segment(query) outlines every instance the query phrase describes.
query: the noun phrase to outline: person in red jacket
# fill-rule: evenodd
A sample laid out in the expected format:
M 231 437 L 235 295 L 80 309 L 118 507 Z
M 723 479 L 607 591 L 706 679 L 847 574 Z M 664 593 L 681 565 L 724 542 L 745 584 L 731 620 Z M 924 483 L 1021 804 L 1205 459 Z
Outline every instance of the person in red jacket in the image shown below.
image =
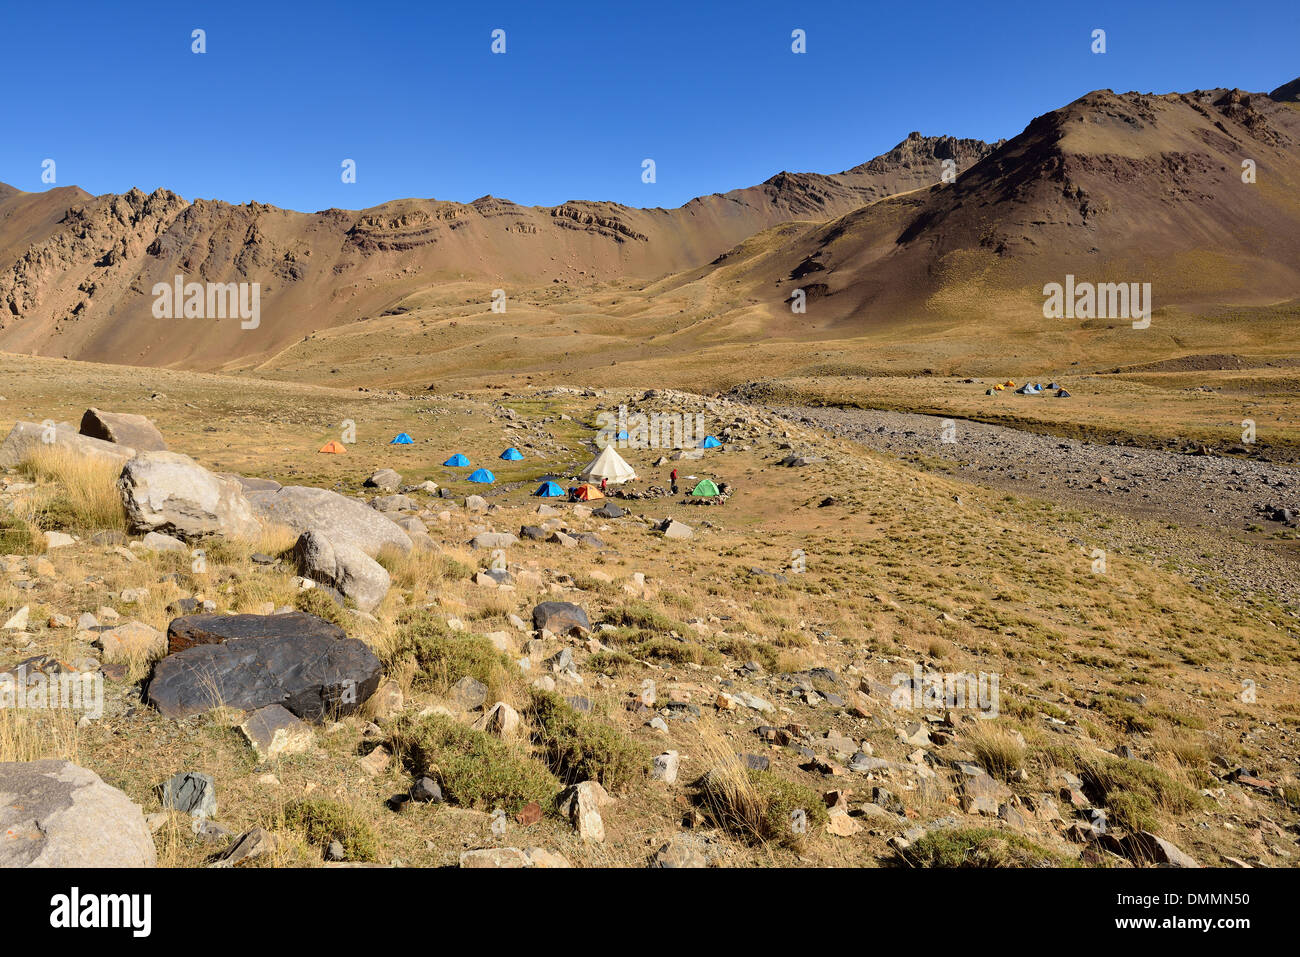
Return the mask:
M 676 468 L 674 468 L 671 473 L 671 492 L 675 495 L 678 491 L 677 481 L 678 473 Z
M 606 491 L 607 483 L 607 478 L 602 476 L 600 483 L 600 490 L 603 495 Z

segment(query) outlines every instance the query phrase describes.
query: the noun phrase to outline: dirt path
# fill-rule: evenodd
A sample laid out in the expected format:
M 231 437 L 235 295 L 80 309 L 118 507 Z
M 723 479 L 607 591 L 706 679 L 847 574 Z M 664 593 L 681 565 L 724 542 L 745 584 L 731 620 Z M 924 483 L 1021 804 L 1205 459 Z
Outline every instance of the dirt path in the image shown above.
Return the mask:
M 1293 533 L 1297 522 L 1276 521 L 1275 508 L 1300 513 L 1300 470 L 1284 465 L 1099 444 L 937 416 L 874 410 L 774 406 L 771 411 L 901 458 L 918 456 L 928 463 L 945 462 L 954 477 L 1052 501 L 1131 518 L 1118 529 L 1108 524 L 1112 537 L 1134 550 L 1173 560 L 1195 581 L 1218 577 L 1245 593 L 1259 592 L 1300 608 L 1300 542 L 1272 537 L 1279 533 Z

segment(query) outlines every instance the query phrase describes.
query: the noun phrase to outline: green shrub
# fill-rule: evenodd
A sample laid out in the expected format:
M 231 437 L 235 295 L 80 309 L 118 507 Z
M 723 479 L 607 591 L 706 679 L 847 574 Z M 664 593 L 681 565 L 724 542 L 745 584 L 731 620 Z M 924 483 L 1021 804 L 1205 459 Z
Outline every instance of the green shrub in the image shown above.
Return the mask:
M 394 640 L 385 655 L 389 668 L 414 667 L 414 686 L 429 689 L 443 695 L 462 677 L 471 676 L 487 686 L 490 694 L 500 698 L 511 685 L 517 673 L 517 668 L 507 656 L 497 650 L 487 638 L 469 633 L 450 631 L 442 620 L 422 612 L 404 619 L 400 624 Z
M 416 776 L 430 776 L 438 780 L 448 800 L 461 806 L 489 809 L 499 806 L 513 814 L 533 800 L 547 808 L 561 788 L 560 782 L 542 765 L 532 760 L 515 747 L 486 733 L 465 726 L 444 715 L 434 714 L 421 719 L 407 715 L 398 720 L 391 734 L 392 747 L 407 769 Z
M 378 842 L 373 828 L 351 807 L 336 802 L 320 799 L 308 799 L 291 802 L 284 810 L 284 822 L 287 827 L 301 832 L 311 844 L 324 848 L 335 840 L 343 846 L 345 860 L 374 862 L 378 855 Z
M 536 729 L 534 738 L 552 771 L 565 780 L 573 783 L 594 779 L 609 791 L 620 789 L 648 764 L 649 756 L 642 747 L 617 728 L 581 714 L 555 693 L 534 689 L 531 695 L 531 719 Z
M 905 862 L 914 867 L 937 868 L 974 868 L 1049 867 L 1075 866 L 1077 862 L 1039 846 L 1021 835 L 991 828 L 944 828 L 927 833 L 900 854 Z
M 347 629 L 351 623 L 345 609 L 338 604 L 335 600 L 322 590 L 318 588 L 311 588 L 297 593 L 294 599 L 294 607 L 298 610 L 315 616 Z

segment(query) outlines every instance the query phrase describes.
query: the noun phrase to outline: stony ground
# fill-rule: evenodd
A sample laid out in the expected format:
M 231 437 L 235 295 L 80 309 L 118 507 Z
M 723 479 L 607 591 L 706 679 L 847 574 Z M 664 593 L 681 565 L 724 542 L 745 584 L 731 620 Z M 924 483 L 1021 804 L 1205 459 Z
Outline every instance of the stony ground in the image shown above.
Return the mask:
M 1300 498 L 1300 473 L 1292 466 L 1243 459 L 1091 443 L 978 422 L 880 410 L 780 407 L 774 411 L 898 457 L 923 459 L 962 479 L 1125 518 L 1129 534 L 1123 536 L 1126 546 L 1157 550 L 1176 557 L 1195 577 L 1204 569 L 1207 546 L 1218 554 L 1215 571 L 1245 593 L 1263 592 L 1294 607 L 1300 600 L 1300 551 L 1296 548 Z
M 401 472 L 399 516 L 420 520 L 430 540 L 407 559 L 384 558 L 392 589 L 371 613 L 316 604 L 384 660 L 387 684 L 363 712 L 313 725 L 302 749 L 267 759 L 250 748 L 228 708 L 173 721 L 140 699 L 155 654 L 110 662 L 103 633 L 130 622 L 164 630 L 187 598 L 221 611 L 267 613 L 305 602 L 298 570 L 282 539 L 208 545 L 206 570 L 195 572 L 189 554 L 149 550 L 140 535 L 59 523 L 60 509 L 36 510 L 55 537 L 1 557 L 0 616 L 23 616 L 0 636 L 0 666 L 43 657 L 105 674 L 108 706 L 99 720 L 0 709 L 0 761 L 66 756 L 120 788 L 147 813 L 163 865 L 211 864 L 259 827 L 270 848 L 243 866 L 371 863 L 428 866 L 451 864 L 932 866 L 938 864 L 1136 866 L 1160 861 L 1283 867 L 1296 864 L 1299 642 L 1288 611 L 1266 593 L 1244 601 L 1232 580 L 1210 575 L 1199 586 L 1159 557 L 1118 548 L 1098 574 L 1091 547 L 1113 514 L 1088 502 L 1051 503 L 1052 480 L 1023 492 L 871 452 L 856 441 L 892 419 L 847 432 L 829 413 L 776 412 L 675 392 L 556 390 L 414 398 L 232 384 L 202 376 L 156 400 L 152 381 L 83 381 L 43 397 L 56 421 L 92 404 L 150 413 L 175 448 L 210 466 L 325 486 L 371 502 L 363 481 L 381 465 Z M 734 491 L 723 505 L 695 505 L 673 497 L 616 499 L 630 514 L 605 520 L 572 503 L 542 505 L 528 494 L 543 474 L 566 475 L 589 456 L 595 414 L 621 405 L 705 413 L 725 449 L 676 462 L 683 475 L 726 481 Z M 1218 481 L 1215 460 L 1185 460 L 1196 473 L 1085 449 L 1062 451 L 1061 487 L 1111 500 L 1143 493 L 1087 490 L 1095 470 L 1132 489 L 1167 468 L 1173 484 Z M 410 745 L 441 719 L 473 732 L 485 767 L 504 768 L 494 784 L 468 786 L 447 746 L 422 764 Z M 211 775 L 219 829 L 165 807 L 157 787 L 179 772 Z M 54 481 L 12 470 L 3 477 L 0 508 L 17 513 L 64 495 Z M 985 676 L 986 701 L 936 702 L 910 693 L 913 682 L 941 674 Z M 574 602 L 589 616 L 590 631 L 568 635 L 534 629 L 531 610 L 543 600 Z M 454 450 L 497 468 L 503 482 L 485 490 L 437 464 Z M 344 456 L 317 456 L 338 405 L 365 436 Z M 509 543 L 500 556 L 468 544 L 481 532 L 519 533 L 524 524 L 574 535 Z M 663 449 L 626 453 L 642 477 L 632 491 L 668 484 Z M 553 689 L 573 711 L 560 735 L 537 708 L 535 688 Z M 348 823 L 322 829 L 300 811 L 302 801 L 325 800 Z M 555 775 L 532 811 L 510 776 Z M 945 459 L 943 448 L 897 432 L 892 452 Z M 204 409 L 237 402 L 244 425 L 233 427 Z M 690 528 L 689 538 L 667 538 L 659 527 L 669 517 Z M 487 712 L 500 701 L 519 719 L 491 724 Z M 523 464 L 494 460 L 506 444 L 526 452 Z M 385 441 L 404 428 L 418 443 L 399 451 Z M 425 776 L 444 790 L 443 802 L 422 800 Z M 274 421 L 310 423 L 296 431 L 267 428 Z M 1249 471 L 1221 482 L 1251 488 Z M 578 799 L 566 786 L 599 781 Z

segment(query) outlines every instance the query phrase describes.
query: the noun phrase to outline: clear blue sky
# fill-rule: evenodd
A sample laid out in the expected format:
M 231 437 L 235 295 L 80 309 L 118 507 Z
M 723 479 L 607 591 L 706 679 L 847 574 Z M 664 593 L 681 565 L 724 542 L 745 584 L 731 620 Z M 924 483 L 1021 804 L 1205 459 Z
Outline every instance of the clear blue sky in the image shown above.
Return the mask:
M 630 0 L 439 3 L 435 0 L 331 2 L 117 3 L 75 0 L 65 3 L 8 2 L 0 21 L 0 72 L 8 100 L 0 133 L 0 180 L 28 191 L 42 190 L 41 162 L 55 159 L 58 185 L 78 185 L 94 193 L 167 187 L 190 199 L 256 200 L 294 209 L 360 208 L 407 195 L 464 201 L 489 193 L 527 204 L 553 204 L 570 199 L 608 199 L 633 205 L 674 207 L 697 195 L 758 183 L 780 170 L 836 172 L 890 149 L 911 130 L 992 140 L 1017 134 L 1033 118 L 1096 88 L 1165 92 L 1226 86 L 1266 92 L 1300 74 L 1300 4 L 1072 2 L 981 4 L 939 0 L 911 3 Z M 657 183 L 641 183 L 641 162 L 649 156 L 657 163 Z M 1108 31 L 1105 55 L 1089 51 L 1094 27 Z M 506 29 L 506 54 L 490 53 L 492 29 Z M 807 31 L 807 54 L 791 53 L 791 30 Z M 357 183 L 340 182 L 343 159 L 357 161 Z M 207 53 L 191 53 L 193 29 L 206 30 Z

